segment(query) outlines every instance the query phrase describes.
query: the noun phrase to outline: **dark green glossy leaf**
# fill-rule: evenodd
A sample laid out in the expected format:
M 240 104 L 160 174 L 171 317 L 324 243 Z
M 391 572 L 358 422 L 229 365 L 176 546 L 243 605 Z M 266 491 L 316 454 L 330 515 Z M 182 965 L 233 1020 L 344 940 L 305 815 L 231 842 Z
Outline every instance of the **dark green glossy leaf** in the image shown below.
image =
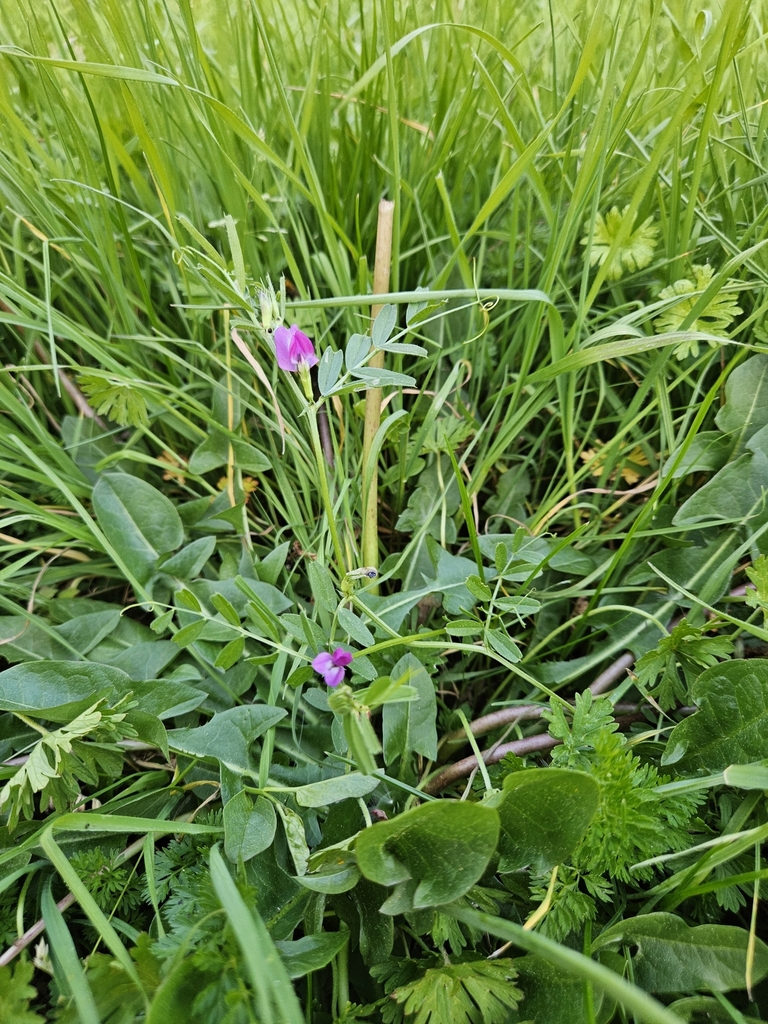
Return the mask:
M 711 668 L 701 674 L 691 690 L 691 699 L 701 710 L 678 724 L 670 733 L 662 764 L 681 763 L 689 770 L 704 769 L 710 771 L 720 771 L 733 764 L 746 764 L 768 758 L 768 659 L 733 660 Z
M 442 800 L 420 806 L 390 821 L 373 825 L 358 836 L 355 849 L 360 869 L 367 878 L 382 885 L 399 887 L 394 895 L 405 908 L 421 908 L 447 903 L 464 894 L 483 874 L 495 849 L 499 833 L 499 820 L 496 810 L 477 804 Z M 384 906 L 384 912 L 400 912 L 390 909 L 392 896 Z
M 530 864 L 537 871 L 545 871 L 564 861 L 571 854 L 585 833 L 597 809 L 599 798 L 599 786 L 592 777 L 582 772 L 555 768 L 535 768 L 509 774 L 504 781 L 503 792 L 492 801 L 500 816 L 501 827 L 499 841 L 499 871 L 512 871 Z
M 698 990 L 724 992 L 745 987 L 747 947 L 750 935 L 746 929 L 724 925 L 703 925 L 691 928 L 675 914 L 651 913 L 620 922 L 602 932 L 592 946 L 594 950 L 617 948 L 627 945 L 637 948 L 632 957 L 635 983 L 647 991 L 658 993 L 694 991 Z M 752 982 L 757 983 L 768 974 L 768 947 L 757 937 Z
M 155 570 L 159 556 L 179 547 L 183 541 L 183 529 L 180 517 L 174 505 L 165 495 L 148 483 L 134 476 L 122 473 L 106 473 L 100 477 L 93 491 L 93 505 L 100 526 L 112 546 L 141 583 L 147 582 Z
M 171 730 L 168 737 L 171 748 L 191 756 L 218 760 L 233 772 L 258 777 L 258 768 L 251 751 L 251 744 L 286 715 L 286 710 L 268 705 L 243 705 L 215 714 L 209 722 L 200 727 Z

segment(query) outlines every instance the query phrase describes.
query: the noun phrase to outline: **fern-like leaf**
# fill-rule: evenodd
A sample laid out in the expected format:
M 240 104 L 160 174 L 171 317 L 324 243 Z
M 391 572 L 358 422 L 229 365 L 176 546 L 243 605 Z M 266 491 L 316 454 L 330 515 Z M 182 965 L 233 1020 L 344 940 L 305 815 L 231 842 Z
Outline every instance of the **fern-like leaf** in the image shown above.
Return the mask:
M 149 423 L 147 403 L 141 393 L 126 382 L 93 374 L 83 374 L 78 378 L 81 388 L 99 415 L 107 416 L 120 426 L 145 426 Z
M 424 974 L 416 980 L 399 985 L 389 992 L 394 1003 L 385 1004 L 382 1010 L 382 1018 L 386 1024 L 397 1024 L 405 1016 L 410 1024 L 505 1024 L 511 1011 L 515 1010 L 522 997 L 521 991 L 513 984 L 517 974 L 509 958 L 493 961 L 479 960 L 461 962 L 428 968 Z
M 690 626 L 684 618 L 668 635 L 660 640 L 655 649 L 642 656 L 636 664 L 635 671 L 640 688 L 657 700 L 663 711 L 673 707 L 677 701 L 685 702 L 690 687 L 698 675 L 707 668 L 714 666 L 720 658 L 727 658 L 733 651 L 733 643 L 727 637 L 706 637 L 700 628 Z
M 656 333 L 674 332 L 679 330 L 703 292 L 709 285 L 714 274 L 714 268 L 708 265 L 692 265 L 693 279 L 685 278 L 679 279 L 659 293 L 660 299 L 680 299 L 655 318 Z M 700 331 L 720 336 L 726 336 L 726 331 L 736 316 L 743 311 L 731 295 L 718 292 L 709 302 L 705 308 L 687 329 L 693 331 Z M 683 341 L 674 350 L 675 358 L 682 359 L 689 355 L 697 356 L 699 351 L 699 340 Z M 712 348 L 717 342 L 707 341 Z
M 625 271 L 631 273 L 648 265 L 652 260 L 659 229 L 653 226 L 653 220 L 650 216 L 637 228 L 631 232 L 611 258 L 606 273 L 607 280 L 619 280 Z M 629 209 L 628 204 L 621 212 L 615 206 L 604 216 L 598 213 L 594 226 L 580 242 L 585 246 L 590 245 L 590 266 L 598 265 L 602 266 L 607 260 L 612 245 L 620 230 Z

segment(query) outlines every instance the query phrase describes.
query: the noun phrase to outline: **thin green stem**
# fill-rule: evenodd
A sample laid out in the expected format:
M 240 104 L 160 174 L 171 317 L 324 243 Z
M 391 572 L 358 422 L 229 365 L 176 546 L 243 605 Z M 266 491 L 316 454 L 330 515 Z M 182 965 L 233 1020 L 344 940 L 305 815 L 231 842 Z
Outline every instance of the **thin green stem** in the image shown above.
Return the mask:
M 335 520 L 335 515 L 326 473 L 326 465 L 322 449 L 317 420 L 317 415 L 315 407 L 310 405 L 307 411 L 307 416 L 309 420 L 312 447 L 317 469 L 317 478 L 322 500 L 325 510 L 337 565 L 337 571 L 340 579 L 345 576 L 347 569 L 342 547 Z

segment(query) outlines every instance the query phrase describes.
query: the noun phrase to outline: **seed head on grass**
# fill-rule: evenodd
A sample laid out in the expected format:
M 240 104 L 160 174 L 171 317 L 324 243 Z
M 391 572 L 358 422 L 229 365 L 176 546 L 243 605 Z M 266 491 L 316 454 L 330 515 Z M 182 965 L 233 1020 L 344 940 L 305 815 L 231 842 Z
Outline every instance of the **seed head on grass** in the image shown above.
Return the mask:
M 606 274 L 607 280 L 619 280 L 625 271 L 631 273 L 645 267 L 652 261 L 658 230 L 653 224 L 653 217 L 648 217 L 639 227 L 632 231 L 611 258 Z M 615 206 L 604 216 L 598 214 L 592 230 L 587 226 L 587 233 L 580 243 L 585 246 L 590 245 L 590 266 L 597 264 L 601 266 L 606 262 L 612 244 L 617 236 L 629 209 L 628 205 L 621 211 Z
M 680 295 L 680 300 L 661 313 L 655 320 L 656 333 L 677 332 L 705 289 L 709 286 L 715 270 L 711 265 L 692 265 L 693 280 L 686 278 L 679 279 L 659 293 L 659 299 L 670 299 Z M 718 292 L 693 322 L 688 325 L 688 330 L 697 331 L 727 337 L 727 329 L 734 319 L 742 310 L 732 296 Z M 699 340 L 682 341 L 674 350 L 675 358 L 682 359 L 689 355 L 697 356 L 699 351 Z M 717 342 L 708 340 L 709 345 L 714 348 Z

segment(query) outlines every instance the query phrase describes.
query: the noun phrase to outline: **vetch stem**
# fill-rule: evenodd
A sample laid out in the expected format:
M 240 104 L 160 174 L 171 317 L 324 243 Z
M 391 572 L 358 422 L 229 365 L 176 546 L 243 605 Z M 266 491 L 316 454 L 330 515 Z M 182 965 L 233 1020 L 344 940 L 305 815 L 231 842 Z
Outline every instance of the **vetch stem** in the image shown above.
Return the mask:
M 310 404 L 307 410 L 307 415 L 310 425 L 310 430 L 312 445 L 318 472 L 318 482 L 332 540 L 339 578 L 343 579 L 347 570 L 343 552 L 335 520 L 335 516 L 328 483 L 325 460 L 318 427 L 316 408 Z

